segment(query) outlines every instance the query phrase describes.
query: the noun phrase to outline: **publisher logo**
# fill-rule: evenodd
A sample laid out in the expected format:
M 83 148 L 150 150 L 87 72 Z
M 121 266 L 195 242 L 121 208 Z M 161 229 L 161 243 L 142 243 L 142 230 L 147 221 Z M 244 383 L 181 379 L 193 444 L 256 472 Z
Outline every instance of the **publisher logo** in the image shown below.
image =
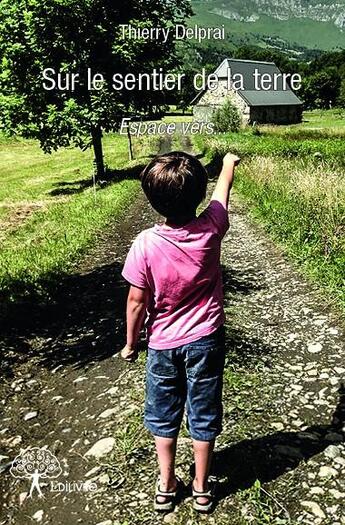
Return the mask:
M 10 471 L 13 477 L 20 479 L 26 479 L 31 480 L 31 486 L 28 498 L 32 498 L 35 489 L 39 496 L 39 497 L 43 497 L 40 485 L 40 481 L 43 479 L 49 479 L 56 478 L 61 475 L 62 471 L 59 461 L 49 450 L 37 447 L 33 447 L 23 452 L 17 456 L 12 463 Z
M 45 481 L 44 485 L 47 485 L 46 481 L 50 479 L 50 492 L 93 492 L 97 490 L 97 484 L 91 481 L 83 482 L 67 482 L 69 481 L 60 482 L 56 480 L 62 473 L 62 469 L 58 460 L 55 455 L 45 448 L 34 447 L 24 451 L 13 460 L 10 470 L 11 475 L 17 479 L 28 479 L 31 483 L 28 498 L 32 498 L 35 491 L 40 498 L 44 497 L 42 490 L 43 480 Z

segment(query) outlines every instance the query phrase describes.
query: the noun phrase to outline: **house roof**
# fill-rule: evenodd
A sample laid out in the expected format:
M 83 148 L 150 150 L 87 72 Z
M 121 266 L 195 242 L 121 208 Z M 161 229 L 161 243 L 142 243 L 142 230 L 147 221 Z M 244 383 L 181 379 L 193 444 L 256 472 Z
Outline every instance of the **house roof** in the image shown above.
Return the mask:
M 243 90 L 237 90 L 238 94 L 243 98 L 248 105 L 253 106 L 271 106 L 294 105 L 302 105 L 301 101 L 290 88 L 283 90 L 283 79 L 279 78 L 277 82 L 277 89 L 272 88 L 269 90 L 255 90 L 255 82 L 254 73 L 256 68 L 261 74 L 268 74 L 273 78 L 275 74 L 280 74 L 281 72 L 273 62 L 265 62 L 245 60 L 232 59 L 226 58 L 215 71 L 219 79 L 227 79 L 230 68 L 232 77 L 236 74 L 242 75 L 244 88 Z M 192 103 L 196 103 L 205 91 L 199 93 Z

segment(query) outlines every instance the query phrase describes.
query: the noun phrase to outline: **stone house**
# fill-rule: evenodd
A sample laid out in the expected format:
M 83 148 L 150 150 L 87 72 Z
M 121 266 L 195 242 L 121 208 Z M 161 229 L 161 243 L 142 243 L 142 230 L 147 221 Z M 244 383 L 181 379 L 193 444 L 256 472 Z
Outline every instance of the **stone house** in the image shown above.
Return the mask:
M 279 79 L 280 71 L 274 63 L 231 59 L 225 59 L 214 73 L 218 76 L 218 84 L 216 89 L 212 91 L 208 90 L 199 93 L 192 102 L 194 120 L 210 122 L 214 112 L 225 103 L 226 98 L 230 98 L 239 110 L 244 124 L 262 123 L 283 124 L 301 123 L 303 109 L 302 102 L 289 87 L 284 86 L 283 79 Z M 269 90 L 255 90 L 255 69 L 262 75 L 268 73 L 272 79 L 276 74 L 278 79 L 274 89 L 273 85 Z M 232 79 L 236 80 L 243 79 L 243 85 L 239 88 L 239 84 L 234 83 L 235 89 L 231 88 Z

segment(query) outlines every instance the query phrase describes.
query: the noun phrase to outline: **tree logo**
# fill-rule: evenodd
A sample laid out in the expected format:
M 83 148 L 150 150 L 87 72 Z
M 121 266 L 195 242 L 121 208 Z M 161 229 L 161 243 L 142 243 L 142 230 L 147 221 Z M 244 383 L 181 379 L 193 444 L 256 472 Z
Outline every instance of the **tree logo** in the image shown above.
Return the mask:
M 59 461 L 50 451 L 43 448 L 33 447 L 16 456 L 12 463 L 10 472 L 14 478 L 21 479 L 31 479 L 31 486 L 29 496 L 31 499 L 35 488 L 38 493 L 39 497 L 44 497 L 39 484 L 40 479 L 56 478 L 61 475 L 62 471 Z

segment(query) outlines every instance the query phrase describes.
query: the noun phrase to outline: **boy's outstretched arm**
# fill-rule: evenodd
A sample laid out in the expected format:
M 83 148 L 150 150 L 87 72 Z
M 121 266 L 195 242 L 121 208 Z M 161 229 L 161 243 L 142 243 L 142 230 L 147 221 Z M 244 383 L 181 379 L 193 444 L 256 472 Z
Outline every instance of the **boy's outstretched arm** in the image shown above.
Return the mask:
M 149 296 L 149 290 L 136 287 L 131 285 L 128 296 L 126 313 L 127 321 L 127 341 L 126 345 L 121 352 L 121 357 L 128 361 L 134 361 L 137 356 L 137 345 L 140 331 L 142 327 L 146 312 Z
M 230 192 L 233 184 L 235 170 L 236 166 L 240 163 L 240 158 L 237 156 L 229 153 L 224 156 L 222 170 L 220 174 L 214 191 L 211 200 L 215 200 L 220 202 L 226 209 L 228 208 Z

